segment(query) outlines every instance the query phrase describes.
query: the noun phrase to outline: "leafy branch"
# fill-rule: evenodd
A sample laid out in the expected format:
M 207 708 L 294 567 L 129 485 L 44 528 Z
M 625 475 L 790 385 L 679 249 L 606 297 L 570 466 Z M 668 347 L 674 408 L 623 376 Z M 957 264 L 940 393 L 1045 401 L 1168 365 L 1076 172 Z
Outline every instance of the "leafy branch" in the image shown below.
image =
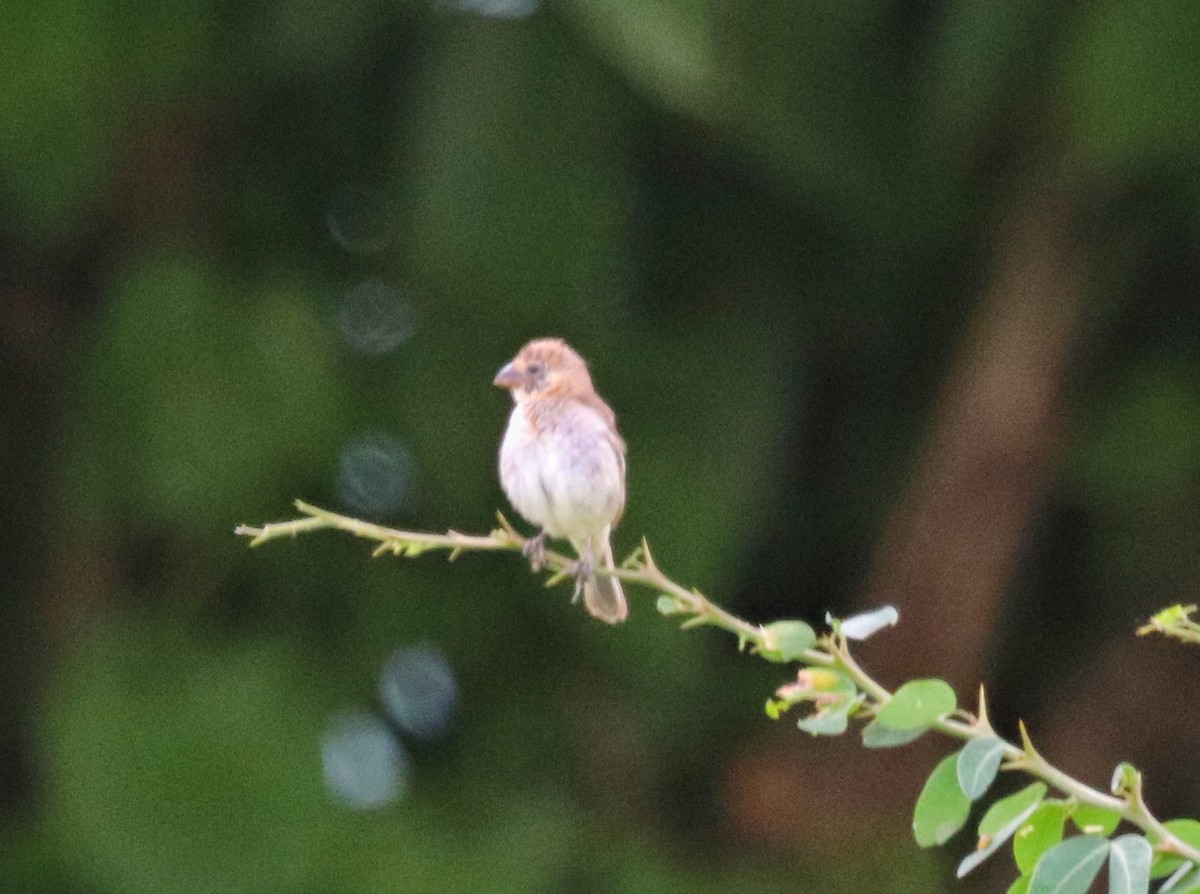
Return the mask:
M 1151 879 L 1166 878 L 1157 894 L 1200 892 L 1200 822 L 1188 819 L 1163 823 L 1150 812 L 1143 798 L 1141 774 L 1128 763 L 1117 766 L 1108 793 L 1088 786 L 1053 765 L 1037 751 L 1022 723 L 1019 744 L 1001 739 L 990 724 L 982 687 L 976 714 L 959 707 L 952 687 L 938 679 L 914 680 L 891 693 L 862 669 L 851 653 L 850 641 L 864 639 L 899 619 L 891 607 L 843 620 L 828 618 L 829 632 L 819 635 L 804 621 L 786 620 L 757 626 L 724 610 L 697 591 L 674 582 L 658 567 L 645 540 L 619 568 L 594 570 L 658 592 L 657 611 L 682 618 L 682 627 L 712 626 L 736 635 L 740 647 L 773 662 L 801 664 L 795 679 L 781 686 L 765 706 L 773 720 L 795 708 L 800 712 L 798 727 L 813 735 L 841 735 L 853 721 L 864 721 L 861 740 L 868 749 L 907 745 L 931 730 L 967 743 L 936 765 L 915 806 L 913 826 L 917 843 L 925 847 L 946 843 L 965 824 L 973 801 L 982 798 L 1000 771 L 1018 771 L 1038 781 L 992 805 L 979 824 L 977 849 L 959 863 L 959 877 L 971 871 L 1011 840 L 1020 875 L 1009 894 L 1084 894 L 1107 861 L 1110 892 L 1146 892 Z M 443 549 L 452 561 L 465 552 L 497 551 L 522 552 L 528 541 L 500 514 L 497 528 L 485 535 L 470 535 L 451 530 L 443 534 L 397 530 L 348 517 L 297 501 L 302 518 L 255 527 L 239 526 L 235 533 L 251 538 L 251 546 L 324 529 L 337 529 L 378 543 L 372 555 L 414 556 Z M 1140 633 L 1154 631 L 1200 643 L 1200 625 L 1189 618 L 1196 606 L 1175 607 L 1157 615 Z M 549 587 L 573 576 L 575 559 L 548 549 L 543 562 Z M 1122 821 L 1140 831 L 1109 840 Z M 1063 837 L 1068 818 L 1082 834 Z
M 1200 644 L 1200 624 L 1191 617 L 1198 610 L 1196 605 L 1181 605 L 1177 604 L 1161 611 L 1154 615 L 1147 624 L 1137 630 L 1138 636 L 1156 632 L 1189 643 Z

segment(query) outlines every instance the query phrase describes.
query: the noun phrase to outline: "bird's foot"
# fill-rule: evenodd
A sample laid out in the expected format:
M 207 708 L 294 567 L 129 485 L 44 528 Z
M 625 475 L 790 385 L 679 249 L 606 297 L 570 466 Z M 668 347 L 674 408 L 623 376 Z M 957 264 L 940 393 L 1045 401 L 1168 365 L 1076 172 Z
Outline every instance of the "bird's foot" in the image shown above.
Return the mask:
M 522 548 L 523 555 L 529 559 L 532 571 L 537 574 L 544 565 L 546 558 L 546 549 L 545 544 L 548 536 L 547 531 L 543 529 L 540 533 L 531 538 L 527 539 Z
M 573 570 L 575 578 L 575 585 L 572 600 L 573 604 L 578 603 L 583 593 L 585 584 L 593 575 L 594 568 L 592 559 L 588 556 L 582 556 L 574 563 Z

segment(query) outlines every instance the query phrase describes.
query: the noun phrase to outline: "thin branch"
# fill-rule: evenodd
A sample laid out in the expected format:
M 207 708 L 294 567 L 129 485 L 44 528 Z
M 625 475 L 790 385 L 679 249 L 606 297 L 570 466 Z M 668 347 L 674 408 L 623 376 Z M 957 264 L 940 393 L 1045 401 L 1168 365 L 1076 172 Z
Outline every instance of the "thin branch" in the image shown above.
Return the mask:
M 298 501 L 294 505 L 305 517 L 258 526 L 237 526 L 235 534 L 251 538 L 251 547 L 321 529 L 336 529 L 379 543 L 372 555 L 416 556 L 425 552 L 446 550 L 451 561 L 463 552 L 488 551 L 522 552 L 528 540 L 498 513 L 499 527 L 486 535 L 467 535 L 451 530 L 443 534 L 406 531 L 372 524 Z M 1022 746 L 1004 743 L 1004 769 L 1021 771 L 1082 802 L 1116 811 L 1129 823 L 1143 830 L 1159 852 L 1173 854 L 1200 865 L 1200 850 L 1179 839 L 1151 814 L 1142 798 L 1140 780 L 1129 790 L 1112 795 L 1086 785 L 1049 763 L 1035 750 L 1022 724 Z M 686 616 L 682 626 L 713 626 L 735 634 L 742 649 L 748 645 L 766 653 L 771 647 L 766 630 L 724 610 L 694 589 L 683 587 L 661 571 L 644 539 L 638 550 L 618 569 L 595 568 L 595 573 L 615 576 L 626 582 L 645 586 L 661 594 L 659 608 L 662 613 Z M 894 695 L 864 671 L 853 657 L 843 636 L 831 633 L 798 656 L 797 663 L 837 670 L 849 678 L 866 698 L 865 708 L 873 714 Z M 978 719 L 967 721 L 945 717 L 930 727 L 948 736 L 967 741 L 996 736 L 988 721 L 982 693 Z M 1172 635 L 1194 628 L 1200 640 L 1200 626 L 1189 619 L 1194 606 L 1164 611 L 1138 633 L 1155 630 Z M 551 584 L 573 575 L 576 559 L 547 550 L 543 562 Z

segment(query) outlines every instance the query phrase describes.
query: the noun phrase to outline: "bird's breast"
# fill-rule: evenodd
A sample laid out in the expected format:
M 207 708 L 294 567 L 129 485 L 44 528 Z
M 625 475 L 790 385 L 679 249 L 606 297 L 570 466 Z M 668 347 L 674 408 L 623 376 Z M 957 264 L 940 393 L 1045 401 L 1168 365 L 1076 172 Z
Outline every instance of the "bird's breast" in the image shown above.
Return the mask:
M 620 513 L 624 500 L 624 463 L 619 441 L 598 414 L 583 405 L 565 404 L 531 416 L 527 406 L 517 405 L 512 413 L 500 451 L 500 475 L 503 488 L 516 509 L 530 522 L 542 526 L 554 536 L 585 537 L 605 529 Z

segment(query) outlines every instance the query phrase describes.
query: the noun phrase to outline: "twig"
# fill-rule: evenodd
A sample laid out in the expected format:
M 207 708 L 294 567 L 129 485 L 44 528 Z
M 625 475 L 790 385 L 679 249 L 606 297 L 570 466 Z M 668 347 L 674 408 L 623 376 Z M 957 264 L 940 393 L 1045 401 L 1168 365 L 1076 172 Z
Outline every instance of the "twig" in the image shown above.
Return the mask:
M 1145 635 L 1155 632 L 1187 642 L 1200 645 L 1200 624 L 1190 617 L 1198 610 L 1196 605 L 1183 605 L 1177 604 L 1161 611 L 1151 618 L 1147 624 L 1137 630 L 1137 635 Z
M 469 535 L 450 530 L 443 534 L 406 531 L 384 527 L 296 501 L 295 506 L 305 517 L 256 527 L 242 525 L 234 533 L 251 538 L 250 546 L 323 529 L 337 529 L 379 543 L 372 555 L 416 556 L 428 551 L 447 550 L 451 561 L 464 551 L 522 551 L 528 541 L 499 513 L 499 527 L 486 535 Z M 1139 775 L 1134 772 L 1133 783 L 1110 795 L 1076 780 L 1038 754 L 1022 724 L 1022 745 L 1004 742 L 1004 769 L 1024 771 L 1077 801 L 1117 811 L 1124 820 L 1144 831 L 1159 852 L 1173 854 L 1200 865 L 1200 850 L 1179 839 L 1151 814 L 1143 800 Z M 714 626 L 736 635 L 742 650 L 749 646 L 764 652 L 771 648 L 766 630 L 724 610 L 694 589 L 688 589 L 670 579 L 655 563 L 646 540 L 618 569 L 595 568 L 595 573 L 612 575 L 626 582 L 642 585 L 660 593 L 660 612 L 687 616 L 681 626 Z M 850 679 L 866 699 L 864 707 L 870 714 L 879 711 L 894 695 L 865 672 L 852 656 L 845 638 L 835 631 L 795 658 L 801 664 L 835 669 Z M 949 717 L 938 720 L 931 727 L 948 736 L 966 741 L 997 736 L 989 723 L 981 691 L 979 716 L 966 721 Z M 1176 607 L 1158 615 L 1139 634 L 1154 630 L 1187 639 L 1191 632 L 1200 642 L 1200 626 L 1188 617 L 1196 606 Z M 573 574 L 576 559 L 546 550 L 543 567 L 550 572 L 549 585 Z

